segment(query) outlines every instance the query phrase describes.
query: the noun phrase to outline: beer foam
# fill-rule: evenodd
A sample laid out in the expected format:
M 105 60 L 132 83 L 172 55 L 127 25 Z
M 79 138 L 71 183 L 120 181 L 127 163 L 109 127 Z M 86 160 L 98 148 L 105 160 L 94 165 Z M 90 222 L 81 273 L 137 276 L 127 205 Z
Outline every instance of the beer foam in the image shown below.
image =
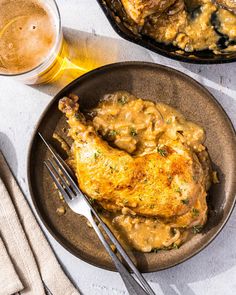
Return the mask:
M 35 0 L 32 1 L 28 0 L 0 0 L 0 73 L 7 74 L 19 74 L 33 69 L 43 63 L 49 55 L 56 42 L 57 34 L 57 28 L 54 15 L 50 8 L 42 4 L 42 2 Z

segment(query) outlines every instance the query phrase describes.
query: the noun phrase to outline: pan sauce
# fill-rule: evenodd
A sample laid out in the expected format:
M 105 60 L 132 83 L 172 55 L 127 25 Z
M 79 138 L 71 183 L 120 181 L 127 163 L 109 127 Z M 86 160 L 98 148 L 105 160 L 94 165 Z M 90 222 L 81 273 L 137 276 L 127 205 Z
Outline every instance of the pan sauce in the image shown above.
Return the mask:
M 201 164 L 203 173 L 203 185 L 205 192 L 210 188 L 212 174 L 210 162 L 207 151 L 203 144 L 205 138 L 205 134 L 203 129 L 192 122 L 186 120 L 183 115 L 171 107 L 162 103 L 155 103 L 138 99 L 134 96 L 124 91 L 120 91 L 111 95 L 107 95 L 101 103 L 91 113 L 93 125 L 99 134 L 112 145 L 129 153 L 135 156 L 156 152 L 158 146 L 168 144 L 172 139 L 180 142 L 193 151 Z M 147 217 L 137 215 L 129 208 L 123 208 L 121 213 L 111 213 L 104 210 L 102 214 L 105 221 L 112 227 L 114 232 L 121 242 L 137 250 L 144 252 L 149 252 L 153 250 L 177 248 L 194 234 L 199 232 L 207 219 L 207 212 L 206 193 L 202 193 L 198 198 L 193 207 L 188 204 L 188 199 L 186 199 L 185 204 L 188 208 L 188 213 L 168 219 Z

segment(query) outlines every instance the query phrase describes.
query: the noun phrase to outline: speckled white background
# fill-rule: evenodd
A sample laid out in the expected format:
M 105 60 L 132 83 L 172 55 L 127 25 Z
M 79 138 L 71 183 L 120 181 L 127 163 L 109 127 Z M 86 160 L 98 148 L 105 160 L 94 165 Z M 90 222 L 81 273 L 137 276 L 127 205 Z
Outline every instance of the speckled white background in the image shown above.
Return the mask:
M 95 0 L 59 0 L 59 6 L 62 16 L 62 21 L 66 38 L 78 48 L 78 55 L 83 63 L 90 57 L 92 67 L 118 61 L 137 60 L 155 62 L 175 68 L 191 76 L 207 87 L 210 91 L 222 105 L 236 128 L 236 63 L 221 65 L 191 65 L 170 60 L 121 39 L 112 29 Z M 216 239 L 204 250 L 198 255 L 184 263 L 173 268 L 156 273 L 149 274 L 145 276 L 157 294 L 206 295 L 204 294 L 225 295 L 236 294 L 236 212 L 234 211 L 227 225 Z M 62 83 L 57 83 L 53 85 L 35 86 L 27 86 L 8 78 L 0 77 L 0 145 L 25 194 L 30 201 L 26 178 L 26 162 L 29 140 L 40 115 L 57 91 L 62 88 Z M 73 280 L 76 285 L 83 294 L 93 295 L 102 294 L 127 294 L 118 274 L 96 268 L 74 257 L 57 243 L 44 228 L 46 234 L 60 261 Z

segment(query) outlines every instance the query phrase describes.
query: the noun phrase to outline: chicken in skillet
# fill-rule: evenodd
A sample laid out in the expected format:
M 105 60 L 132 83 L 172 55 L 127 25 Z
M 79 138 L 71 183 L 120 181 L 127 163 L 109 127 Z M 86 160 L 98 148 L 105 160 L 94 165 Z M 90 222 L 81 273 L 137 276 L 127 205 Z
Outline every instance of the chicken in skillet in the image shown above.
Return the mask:
M 122 0 L 122 3 L 125 9 L 128 14 L 138 25 L 142 26 L 144 23 L 146 17 L 155 13 L 160 14 L 176 2 L 176 0 Z

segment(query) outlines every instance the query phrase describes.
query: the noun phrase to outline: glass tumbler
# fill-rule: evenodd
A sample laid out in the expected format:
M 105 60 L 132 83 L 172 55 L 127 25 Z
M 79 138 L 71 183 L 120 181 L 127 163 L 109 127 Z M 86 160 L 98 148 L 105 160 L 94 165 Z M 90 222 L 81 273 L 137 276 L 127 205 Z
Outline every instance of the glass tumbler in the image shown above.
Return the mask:
M 63 60 L 63 55 L 65 54 L 60 13 L 56 1 L 52 0 L 0 0 L 0 76 L 6 76 L 13 77 L 27 84 L 32 84 L 47 83 L 55 80 L 59 73 Z

